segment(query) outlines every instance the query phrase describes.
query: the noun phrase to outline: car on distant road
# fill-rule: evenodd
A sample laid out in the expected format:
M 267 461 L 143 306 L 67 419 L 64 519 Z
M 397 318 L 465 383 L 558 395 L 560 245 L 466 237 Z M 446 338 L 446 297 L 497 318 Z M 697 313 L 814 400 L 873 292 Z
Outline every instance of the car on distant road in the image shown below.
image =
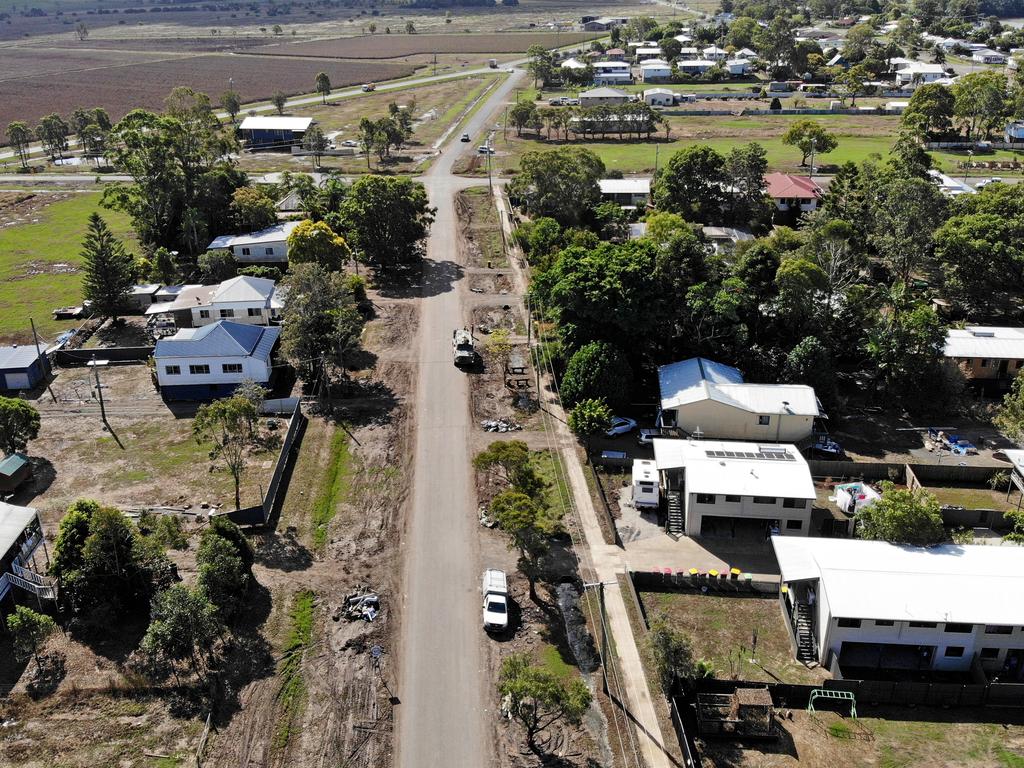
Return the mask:
M 469 133 L 463 133 L 460 140 L 463 142 L 470 142 L 471 138 Z
M 609 429 L 605 432 L 606 436 L 612 438 L 629 433 L 637 428 L 637 422 L 631 418 L 625 417 L 613 416 Z
M 348 139 L 341 142 L 341 145 L 347 147 L 359 147 L 359 142 L 352 139 Z
M 361 90 L 364 92 L 370 92 L 375 91 L 376 87 L 375 83 L 369 83 L 362 85 Z
M 488 154 L 492 155 L 496 154 L 496 150 L 492 147 L 488 145 L 480 145 L 477 150 L 478 154 L 482 154 L 486 155 Z
M 1002 183 L 1003 181 L 1002 177 L 993 177 L 981 180 L 974 186 L 978 189 L 981 189 L 991 184 L 996 183 Z

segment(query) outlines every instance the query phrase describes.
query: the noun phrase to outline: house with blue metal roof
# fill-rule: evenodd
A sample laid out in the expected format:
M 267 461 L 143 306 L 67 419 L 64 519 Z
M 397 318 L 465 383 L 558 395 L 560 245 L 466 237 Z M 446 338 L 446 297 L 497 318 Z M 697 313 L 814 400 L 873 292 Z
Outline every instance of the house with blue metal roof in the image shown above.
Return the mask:
M 13 392 L 33 389 L 49 372 L 49 365 L 45 355 L 41 355 L 34 345 L 0 346 L 0 392 Z
M 257 326 L 229 321 L 220 321 L 203 327 L 181 329 L 173 336 L 158 340 L 154 352 L 158 386 L 164 398 L 170 400 L 208 400 L 229 396 L 242 381 L 251 380 L 264 385 L 270 381 L 272 370 L 272 353 L 280 336 L 281 328 L 277 326 Z

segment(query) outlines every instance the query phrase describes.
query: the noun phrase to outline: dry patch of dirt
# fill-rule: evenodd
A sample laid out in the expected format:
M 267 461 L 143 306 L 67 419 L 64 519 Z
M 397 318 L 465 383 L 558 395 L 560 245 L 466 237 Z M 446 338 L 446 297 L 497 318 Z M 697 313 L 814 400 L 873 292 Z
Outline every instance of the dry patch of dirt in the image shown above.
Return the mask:
M 0 228 L 33 222 L 37 220 L 36 214 L 50 204 L 66 199 L 75 194 L 70 192 L 48 192 L 44 193 L 13 191 L 0 191 Z
M 14 281 L 26 279 L 43 275 L 54 275 L 75 274 L 79 271 L 78 267 L 68 263 L 62 262 L 50 262 L 38 260 L 33 260 L 14 266 L 16 272 L 8 277 L 8 281 Z

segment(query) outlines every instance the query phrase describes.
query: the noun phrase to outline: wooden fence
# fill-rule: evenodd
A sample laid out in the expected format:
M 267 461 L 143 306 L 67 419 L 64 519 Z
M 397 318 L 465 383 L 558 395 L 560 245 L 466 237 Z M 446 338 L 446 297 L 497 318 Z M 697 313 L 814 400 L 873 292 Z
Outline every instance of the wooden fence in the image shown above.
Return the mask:
M 935 464 L 873 462 L 842 461 L 833 461 L 812 459 L 807 462 L 813 478 L 829 477 L 837 480 L 848 478 L 868 480 L 882 480 L 893 479 L 898 482 L 905 482 L 908 476 L 908 470 L 919 480 L 923 482 L 949 484 L 985 484 L 996 472 L 1008 470 L 1008 465 L 963 466 L 953 463 L 954 459 L 949 459 L 950 463 Z
M 82 348 L 71 350 L 59 349 L 52 353 L 53 360 L 57 364 L 64 367 L 84 366 L 94 359 L 107 361 L 115 363 L 138 362 L 146 362 L 152 355 L 155 349 L 152 345 L 141 347 L 117 347 L 86 349 Z

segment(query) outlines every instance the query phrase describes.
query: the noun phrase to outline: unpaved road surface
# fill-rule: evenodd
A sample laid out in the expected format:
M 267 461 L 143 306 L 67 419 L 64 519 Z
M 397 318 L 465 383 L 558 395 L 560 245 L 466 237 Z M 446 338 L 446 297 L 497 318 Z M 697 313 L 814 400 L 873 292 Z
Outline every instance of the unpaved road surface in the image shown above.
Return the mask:
M 417 439 L 414 455 L 414 482 L 411 514 L 403 547 L 406 557 L 401 673 L 398 737 L 399 765 L 405 768 L 483 768 L 494 762 L 487 741 L 486 702 L 495 699 L 480 646 L 482 629 L 478 585 L 481 572 L 469 450 L 470 428 L 467 376 L 452 365 L 451 331 L 466 324 L 459 287 L 464 267 L 457 262 L 458 227 L 454 207 L 456 191 L 482 182 L 458 178 L 450 173 L 456 156 L 463 148 L 457 137 L 446 146 L 423 181 L 437 214 L 429 236 L 421 293 L 417 400 L 415 404 Z M 493 114 L 522 76 L 516 73 L 495 89 L 464 130 L 475 136 L 493 121 Z

